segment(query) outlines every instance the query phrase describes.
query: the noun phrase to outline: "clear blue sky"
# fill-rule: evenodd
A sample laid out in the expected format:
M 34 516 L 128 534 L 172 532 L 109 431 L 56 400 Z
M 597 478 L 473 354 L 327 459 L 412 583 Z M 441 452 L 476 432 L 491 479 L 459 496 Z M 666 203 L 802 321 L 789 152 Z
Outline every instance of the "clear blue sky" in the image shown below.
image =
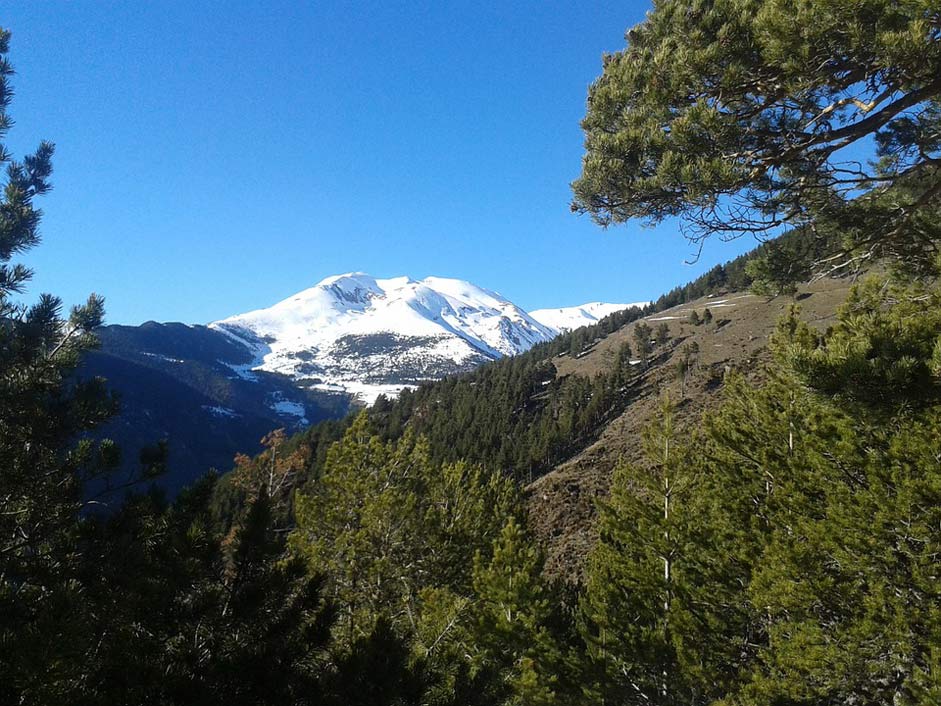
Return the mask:
M 569 211 L 570 183 L 579 174 L 586 88 L 601 71 L 601 53 L 620 49 L 626 28 L 643 19 L 647 3 L 313 2 L 1 2 L 0 23 L 13 31 L 11 58 L 15 68 L 14 128 L 8 141 L 18 157 L 44 137 L 57 143 L 53 192 L 42 200 L 44 242 L 24 260 L 38 272 L 28 296 L 48 290 L 75 304 L 94 290 L 106 296 L 109 323 L 138 323 L 150 319 L 200 323 L 271 304 L 332 274 L 357 270 L 380 276 L 452 276 L 496 290 L 528 309 L 603 300 L 631 301 L 653 297 L 754 246 L 754 242 L 710 243 L 696 266 L 683 264 L 693 250 L 672 224 L 649 230 L 633 224 L 604 231 Z

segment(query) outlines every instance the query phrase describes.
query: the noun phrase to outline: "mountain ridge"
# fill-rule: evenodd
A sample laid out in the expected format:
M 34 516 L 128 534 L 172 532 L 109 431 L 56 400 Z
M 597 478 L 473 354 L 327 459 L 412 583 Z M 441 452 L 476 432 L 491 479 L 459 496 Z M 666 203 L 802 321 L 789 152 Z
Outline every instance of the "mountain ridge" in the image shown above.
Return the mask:
M 496 292 L 460 279 L 432 276 L 417 281 L 407 276 L 379 279 L 359 271 L 326 277 L 318 283 L 267 307 L 212 322 L 208 326 L 251 350 L 253 361 L 243 373 L 260 370 L 283 374 L 312 389 L 348 393 L 370 405 L 380 394 L 393 395 L 417 384 L 474 368 L 482 362 L 523 352 L 536 344 L 551 340 L 563 331 L 595 322 L 607 314 L 633 305 L 595 302 L 556 310 L 544 309 L 531 314 Z

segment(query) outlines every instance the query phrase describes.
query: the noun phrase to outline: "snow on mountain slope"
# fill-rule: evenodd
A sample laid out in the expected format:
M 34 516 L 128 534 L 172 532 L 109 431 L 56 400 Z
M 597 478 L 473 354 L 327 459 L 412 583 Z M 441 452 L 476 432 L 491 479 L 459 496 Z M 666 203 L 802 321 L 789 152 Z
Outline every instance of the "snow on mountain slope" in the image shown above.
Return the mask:
M 369 404 L 380 394 L 397 394 L 401 389 L 475 367 L 485 361 L 525 351 L 534 344 L 554 338 L 559 331 L 540 322 L 498 294 L 461 280 L 433 277 L 418 281 L 405 277 L 378 280 L 361 272 L 325 278 L 318 284 L 270 307 L 214 322 L 209 326 L 250 348 L 256 358 L 253 364 L 235 372 L 246 377 L 254 369 L 286 374 L 313 388 L 350 392 Z
M 530 317 L 547 327 L 554 329 L 560 332 L 572 330 L 595 323 L 601 319 L 615 312 L 632 307 L 643 307 L 649 302 L 639 302 L 627 304 L 618 304 L 598 302 L 593 302 L 583 305 L 563 308 L 534 310 L 529 313 Z

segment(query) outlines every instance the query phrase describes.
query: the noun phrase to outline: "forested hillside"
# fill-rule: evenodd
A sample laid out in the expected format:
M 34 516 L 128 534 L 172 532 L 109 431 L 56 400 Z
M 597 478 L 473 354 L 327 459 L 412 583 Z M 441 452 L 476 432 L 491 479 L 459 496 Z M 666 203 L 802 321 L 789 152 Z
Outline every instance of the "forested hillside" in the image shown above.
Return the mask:
M 64 317 L 60 300 L 45 294 L 31 307 L 16 300 L 32 273 L 15 260 L 38 243 L 39 200 L 51 187 L 53 146 L 47 142 L 19 162 L 0 148 L 7 170 L 0 210 L 0 622 L 0 702 L 22 704 L 258 704 L 798 706 L 930 706 L 941 701 L 941 285 L 941 10 L 930 2 L 713 1 L 692 4 L 663 0 L 628 34 L 626 49 L 606 57 L 587 100 L 585 155 L 572 206 L 603 225 L 678 217 L 698 240 L 755 233 L 771 239 L 757 251 L 671 292 L 645 310 L 627 310 L 514 357 L 429 385 L 338 422 L 324 422 L 297 436 L 267 434 L 257 457 L 240 456 L 222 481 L 211 475 L 169 503 L 157 493 L 137 494 L 104 509 L 91 489 L 107 486 L 122 463 L 119 445 L 93 436 L 116 412 L 104 381 L 73 376 L 102 322 L 104 303 L 95 294 Z M 10 129 L 9 32 L 0 35 L 0 136 Z M 168 455 L 160 443 L 144 449 L 128 487 L 166 471 Z
M 140 326 L 103 326 L 95 332 L 101 346 L 85 356 L 77 373 L 80 378 L 102 377 L 119 397 L 120 411 L 96 433 L 98 437 L 114 439 L 125 451 L 124 470 L 133 472 L 134 452 L 159 440 L 168 441 L 168 470 L 153 481 L 171 496 L 203 476 L 208 469 L 230 470 L 235 450 L 254 454 L 261 450 L 260 438 L 280 426 L 294 432 L 320 421 L 345 415 L 351 406 L 347 396 L 303 388 L 286 377 L 264 371 L 238 374 L 248 368 L 253 360 L 251 353 L 222 334 L 205 327 L 173 323 L 148 322 Z

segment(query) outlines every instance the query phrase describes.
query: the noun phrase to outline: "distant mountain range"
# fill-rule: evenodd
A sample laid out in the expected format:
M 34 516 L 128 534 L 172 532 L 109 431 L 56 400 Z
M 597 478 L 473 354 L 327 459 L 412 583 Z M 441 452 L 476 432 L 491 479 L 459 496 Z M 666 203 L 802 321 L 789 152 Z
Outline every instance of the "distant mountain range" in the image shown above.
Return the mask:
M 359 272 L 330 277 L 268 308 L 226 318 L 206 326 L 148 322 L 140 326 L 108 326 L 100 329 L 101 349 L 88 356 L 82 374 L 102 375 L 122 398 L 122 412 L 102 433 L 117 439 L 128 452 L 165 437 L 171 444 L 171 475 L 161 483 L 172 493 L 211 467 L 228 470 L 235 452 L 257 452 L 261 436 L 275 428 L 299 429 L 326 418 L 342 417 L 353 404 L 370 404 L 381 394 L 395 396 L 404 388 L 471 369 L 487 361 L 519 353 L 564 331 L 584 326 L 632 304 L 593 303 L 575 307 L 527 312 L 500 295 L 462 280 L 433 277 L 418 281 L 405 277 L 379 280 Z

